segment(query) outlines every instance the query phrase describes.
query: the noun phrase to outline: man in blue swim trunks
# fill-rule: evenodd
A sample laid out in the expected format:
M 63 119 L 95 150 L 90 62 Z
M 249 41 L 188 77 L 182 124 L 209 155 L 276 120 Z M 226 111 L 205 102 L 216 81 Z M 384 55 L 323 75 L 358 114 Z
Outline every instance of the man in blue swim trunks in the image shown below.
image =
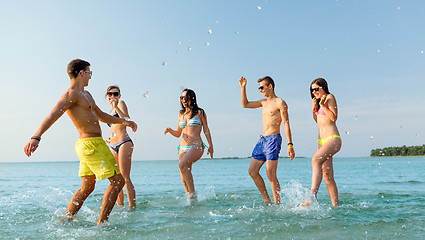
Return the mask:
M 246 88 L 247 81 L 243 76 L 239 80 L 241 88 L 241 103 L 243 108 L 257 108 L 262 107 L 262 113 L 263 131 L 259 141 L 253 150 L 251 162 L 248 172 L 253 179 L 263 198 L 264 203 L 268 205 L 272 204 L 266 189 L 264 181 L 259 172 L 264 163 L 266 163 L 266 172 L 272 188 L 274 201 L 276 205 L 280 204 L 280 185 L 276 175 L 279 155 L 281 147 L 282 138 L 280 134 L 280 126 L 282 121 L 288 143 L 288 155 L 291 160 L 295 157 L 289 121 L 288 110 L 286 102 L 275 95 L 274 89 L 275 85 L 273 80 L 269 75 L 258 80 L 259 86 L 259 90 L 266 98 L 256 101 L 247 101 Z

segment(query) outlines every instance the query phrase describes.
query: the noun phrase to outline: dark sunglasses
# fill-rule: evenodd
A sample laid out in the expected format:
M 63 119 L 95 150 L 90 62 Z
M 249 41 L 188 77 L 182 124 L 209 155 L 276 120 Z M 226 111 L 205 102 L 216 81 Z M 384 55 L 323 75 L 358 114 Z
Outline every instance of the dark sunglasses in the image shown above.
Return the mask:
M 186 101 L 187 100 L 187 96 L 180 96 L 180 100 L 185 100 Z
M 257 89 L 262 90 L 264 89 L 264 86 L 261 86 Z
M 112 95 L 116 97 L 119 96 L 120 93 L 118 92 L 107 92 L 108 97 L 109 96 L 113 96 Z
M 323 87 L 316 87 L 318 88 L 312 88 L 311 91 L 312 92 L 320 91 L 318 90 L 321 88 Z

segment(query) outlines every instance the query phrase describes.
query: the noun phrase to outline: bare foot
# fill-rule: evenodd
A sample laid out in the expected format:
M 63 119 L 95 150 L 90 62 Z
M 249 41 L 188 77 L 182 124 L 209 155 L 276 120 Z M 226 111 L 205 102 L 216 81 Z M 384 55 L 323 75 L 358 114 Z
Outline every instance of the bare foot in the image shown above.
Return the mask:
M 305 201 L 304 203 L 303 203 L 299 205 L 304 207 L 305 206 L 309 206 L 313 203 L 310 201 Z
M 264 199 L 264 204 L 268 206 L 271 206 L 272 204 L 271 200 L 269 199 Z

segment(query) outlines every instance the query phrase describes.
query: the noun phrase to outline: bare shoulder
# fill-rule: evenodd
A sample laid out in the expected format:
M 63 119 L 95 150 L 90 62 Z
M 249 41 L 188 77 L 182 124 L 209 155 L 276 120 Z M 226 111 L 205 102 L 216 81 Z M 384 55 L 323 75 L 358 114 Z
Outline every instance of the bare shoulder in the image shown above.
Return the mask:
M 334 95 L 332 94 L 327 94 L 327 98 L 328 100 L 332 99 L 336 101 L 336 99 Z
M 326 99 L 327 103 L 330 104 L 336 104 L 336 99 L 334 95 L 332 94 L 327 94 Z
M 121 99 L 118 103 L 119 108 L 120 107 L 125 106 L 126 108 L 126 103 L 122 100 Z
M 287 106 L 286 102 L 282 99 L 278 97 L 277 96 L 276 100 L 275 100 L 279 108 L 283 108 L 286 109 L 287 107 Z

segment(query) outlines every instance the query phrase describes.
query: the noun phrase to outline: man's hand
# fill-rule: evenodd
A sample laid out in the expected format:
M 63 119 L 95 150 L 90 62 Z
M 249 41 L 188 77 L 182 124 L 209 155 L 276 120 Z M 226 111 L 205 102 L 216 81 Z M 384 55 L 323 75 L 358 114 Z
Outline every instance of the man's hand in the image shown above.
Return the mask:
M 241 87 L 245 87 L 247 83 L 247 80 L 242 76 L 239 80 L 239 82 Z
M 132 128 L 133 132 L 136 132 L 138 127 L 137 128 L 137 124 L 136 123 L 132 121 L 127 121 L 127 119 L 124 123 L 123 121 L 123 125 L 127 126 Z
M 31 139 L 26 145 L 24 148 L 24 151 L 27 156 L 30 157 L 33 152 L 38 148 L 39 142 L 37 139 Z
M 288 148 L 288 157 L 290 157 L 291 162 L 295 156 L 295 152 L 293 146 L 289 147 Z

